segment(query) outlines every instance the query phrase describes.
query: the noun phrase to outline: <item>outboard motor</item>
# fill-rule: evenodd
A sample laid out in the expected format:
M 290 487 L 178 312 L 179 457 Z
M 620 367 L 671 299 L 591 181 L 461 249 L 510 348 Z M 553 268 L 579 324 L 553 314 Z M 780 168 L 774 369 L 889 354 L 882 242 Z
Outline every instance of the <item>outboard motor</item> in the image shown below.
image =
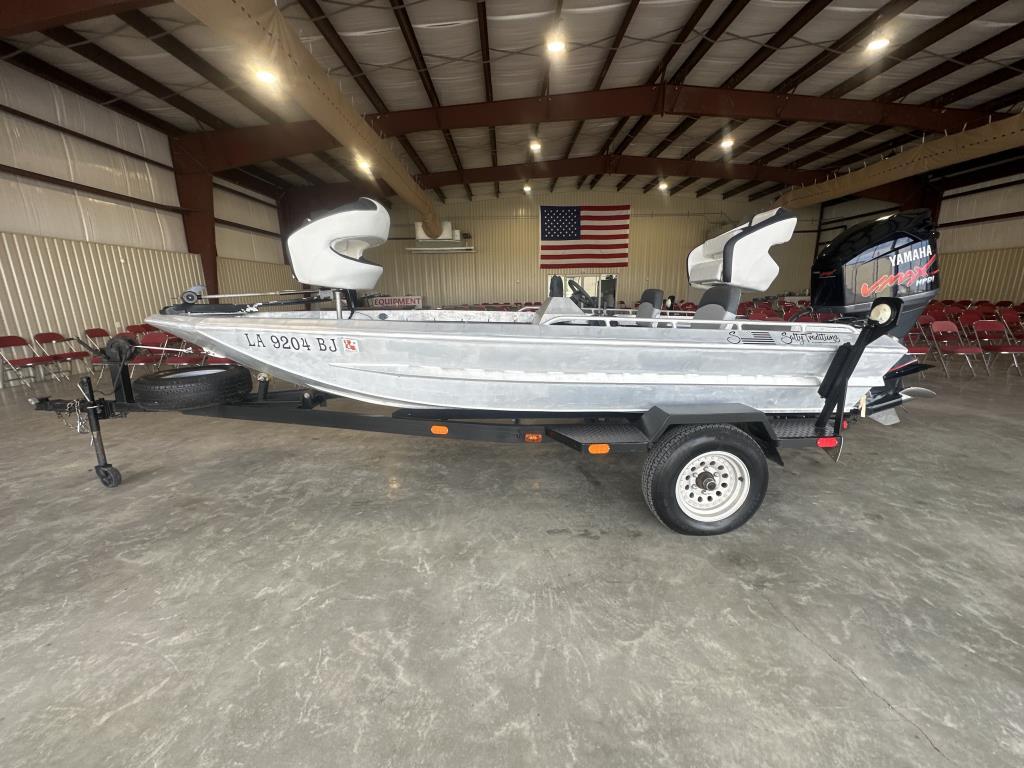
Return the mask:
M 867 317 L 874 300 L 880 297 L 895 297 L 903 300 L 903 309 L 898 323 L 888 333 L 901 339 L 913 325 L 927 304 L 938 292 L 940 286 L 937 247 L 937 233 L 928 210 L 921 209 L 898 213 L 851 227 L 832 240 L 812 264 L 811 303 L 815 311 L 836 312 L 844 316 Z

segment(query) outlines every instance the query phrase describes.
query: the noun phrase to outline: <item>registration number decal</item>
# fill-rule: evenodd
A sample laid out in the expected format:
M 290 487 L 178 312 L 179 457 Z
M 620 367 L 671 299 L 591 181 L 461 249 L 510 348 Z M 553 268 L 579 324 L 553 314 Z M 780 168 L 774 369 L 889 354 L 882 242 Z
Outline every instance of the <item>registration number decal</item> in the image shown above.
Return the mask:
M 261 332 L 244 332 L 243 335 L 248 346 L 252 348 L 269 348 L 283 350 L 329 353 L 337 353 L 342 351 L 348 353 L 359 353 L 359 344 L 357 340 L 348 338 L 339 339 L 332 337 L 308 337 L 300 335 L 284 334 L 265 334 Z

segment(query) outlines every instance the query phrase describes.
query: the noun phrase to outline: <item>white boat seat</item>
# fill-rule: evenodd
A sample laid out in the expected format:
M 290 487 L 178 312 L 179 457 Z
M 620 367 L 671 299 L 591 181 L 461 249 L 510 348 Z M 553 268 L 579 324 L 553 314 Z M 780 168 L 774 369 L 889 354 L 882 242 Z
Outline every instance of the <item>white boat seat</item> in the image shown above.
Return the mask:
M 383 267 L 363 258 L 365 249 L 381 245 L 387 240 L 390 226 L 389 212 L 376 201 L 368 198 L 361 198 L 354 202 L 343 206 L 293 232 L 286 240 L 294 274 L 299 282 L 314 286 L 342 289 L 367 290 L 375 287 L 383 272 Z

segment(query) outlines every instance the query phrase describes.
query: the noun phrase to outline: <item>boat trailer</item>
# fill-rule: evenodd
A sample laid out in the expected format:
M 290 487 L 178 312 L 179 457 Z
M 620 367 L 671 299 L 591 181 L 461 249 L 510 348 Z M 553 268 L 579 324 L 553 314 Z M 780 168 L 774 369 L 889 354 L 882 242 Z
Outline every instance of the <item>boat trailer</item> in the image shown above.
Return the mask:
M 427 437 L 501 443 L 560 443 L 588 457 L 628 452 L 648 453 L 644 474 L 644 491 L 653 512 L 670 527 L 684 533 L 719 533 L 739 526 L 759 507 L 764 488 L 749 513 L 729 526 L 693 525 L 687 520 L 677 526 L 656 510 L 652 499 L 659 473 L 670 470 L 681 477 L 687 472 L 689 496 L 718 503 L 729 462 L 712 452 L 704 452 L 716 471 L 703 471 L 701 462 L 676 469 L 678 448 L 667 443 L 681 443 L 682 431 L 696 440 L 710 430 L 733 440 L 753 442 L 763 457 L 782 465 L 781 448 L 822 447 L 838 462 L 849 420 L 893 408 L 904 401 L 898 379 L 921 368 L 912 364 L 888 374 L 886 391 L 853 411 L 844 412 L 847 384 L 865 347 L 896 324 L 901 304 L 900 299 L 878 298 L 856 341 L 839 346 L 818 390 L 825 404 L 817 415 L 783 416 L 768 414 L 742 404 L 659 405 L 641 414 L 520 412 L 437 409 L 398 409 L 389 414 L 369 414 L 325 408 L 334 395 L 311 389 L 271 390 L 268 377 L 258 377 L 256 390 L 231 401 L 180 411 L 191 415 Z M 101 356 L 114 391 L 112 399 L 97 396 L 90 375 L 78 381 L 80 399 L 30 398 L 35 410 L 55 412 L 66 420 L 73 415 L 77 431 L 89 434 L 96 457 L 95 473 L 102 484 L 112 489 L 122 483 L 121 473 L 109 462 L 101 430 L 102 420 L 125 417 L 132 412 L 155 410 L 136 401 L 129 363 L 136 349 L 117 336 L 102 350 L 92 350 Z

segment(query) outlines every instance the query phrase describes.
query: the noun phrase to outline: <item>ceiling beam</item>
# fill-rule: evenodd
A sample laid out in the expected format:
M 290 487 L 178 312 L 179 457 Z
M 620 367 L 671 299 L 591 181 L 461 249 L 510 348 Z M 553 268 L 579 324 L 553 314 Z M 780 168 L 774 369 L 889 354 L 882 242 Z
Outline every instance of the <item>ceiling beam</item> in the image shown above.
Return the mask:
M 57 27 L 44 31 L 45 35 L 81 56 L 163 101 L 196 120 L 199 124 L 218 129 L 226 129 L 231 127 L 228 123 L 204 108 L 190 101 L 165 85 L 127 63 L 68 27 Z M 278 160 L 277 164 L 287 171 L 296 175 L 310 183 L 321 183 L 320 179 L 289 160 Z
M 365 116 L 366 122 L 384 137 L 428 130 L 482 127 L 541 122 L 641 114 L 682 114 L 739 115 L 750 118 L 783 116 L 795 120 L 819 120 L 840 115 L 848 122 L 908 127 L 933 126 L 935 131 L 958 130 L 965 125 L 984 124 L 992 115 L 986 110 L 962 110 L 844 99 L 835 99 L 687 86 L 641 86 L 549 96 L 543 99 L 528 98 L 410 110 Z M 323 151 L 339 144 L 329 133 L 313 121 L 300 122 L 190 134 L 186 139 L 206 147 L 210 169 L 219 166 L 214 154 L 221 153 L 228 168 L 240 163 L 264 161 L 277 157 Z
M 5 42 L 0 40 L 0 57 L 31 74 L 63 88 L 75 94 L 173 138 L 182 133 L 176 126 L 157 117 L 52 65 Z M 276 197 L 287 185 L 283 180 L 259 169 L 246 167 L 220 173 L 225 178 L 267 196 Z M 253 176 L 254 171 L 260 171 L 261 177 Z
M 1024 39 L 1024 22 L 1021 22 L 958 54 L 951 60 L 942 62 L 908 81 L 889 89 L 878 98 L 882 101 L 901 99 L 932 83 L 970 64 L 974 63 Z M 1023 58 L 986 74 L 929 101 L 923 106 L 942 107 L 952 102 L 950 94 L 959 98 L 969 94 L 977 93 L 1017 76 L 1024 67 Z M 788 167 L 798 167 L 830 157 L 855 145 L 887 132 L 887 127 L 871 126 L 790 163 Z M 918 138 L 911 133 L 832 163 L 832 167 L 838 167 L 883 153 L 898 145 Z M 975 107 L 975 111 L 990 112 L 1004 108 L 1017 101 L 1011 93 L 1006 104 L 1002 96 Z M 769 163 L 798 149 L 787 145 L 758 158 L 758 162 Z M 745 182 L 725 193 L 723 199 L 744 193 L 754 185 Z M 744 146 L 751 146 L 757 141 L 756 137 Z
M 438 109 L 441 105 L 427 65 L 403 0 L 390 0 L 390 4 L 429 101 L 434 109 Z M 462 170 L 462 163 L 450 131 L 444 127 L 442 134 L 453 162 L 457 170 Z M 465 190 L 468 197 L 472 201 L 472 191 L 467 183 Z
M 930 141 L 862 169 L 834 178 L 821 181 L 808 187 L 794 188 L 784 193 L 780 204 L 795 207 L 803 207 L 816 204 L 917 175 L 1005 151 L 1024 147 L 1024 114 L 1019 114 L 996 122 Z
M 4 0 L 3 9 L 0 13 L 0 38 L 44 30 L 73 23 L 156 5 L 167 0 Z
M 485 101 L 490 102 L 494 101 L 490 56 L 490 47 L 486 3 L 482 0 L 476 6 L 483 79 L 485 94 Z M 495 126 L 489 126 L 489 137 L 491 160 L 491 166 L 498 166 L 498 157 L 496 135 L 496 130 Z M 496 197 L 500 196 L 500 184 L 495 180 L 494 185 L 494 192 Z
M 600 69 L 592 90 L 600 90 L 626 33 L 639 4 L 639 0 L 630 0 L 624 13 L 611 44 Z M 574 127 L 565 151 L 563 155 L 563 159 L 569 158 L 584 125 L 584 121 L 578 121 Z M 553 192 L 559 178 L 555 177 L 550 181 L 549 192 Z
M 324 13 L 317 0 L 297 0 L 299 4 L 310 18 L 320 34 L 378 113 L 390 111 L 355 57 L 339 35 L 331 20 Z M 418 152 L 404 135 L 397 138 L 400 145 L 420 173 L 426 173 L 428 169 Z M 446 200 L 440 190 L 434 190 L 442 204 Z M 352 178 L 358 178 L 354 175 L 345 174 Z
M 132 10 L 117 14 L 119 18 L 141 35 L 231 97 L 254 114 L 270 124 L 277 124 L 284 122 L 275 112 L 244 89 L 236 82 L 160 26 L 157 22 L 138 10 Z M 278 165 L 312 184 L 322 183 L 321 179 L 303 168 L 293 161 L 282 159 L 277 161 Z M 354 171 L 345 168 L 334 158 L 325 152 L 314 152 L 316 156 L 326 165 L 347 178 L 354 176 Z
M 712 4 L 713 0 L 699 0 L 698 4 L 689 14 L 678 30 L 675 38 L 665 51 L 660 61 L 652 71 L 647 80 L 646 85 L 654 85 L 660 80 L 664 81 L 668 66 L 682 45 L 687 40 L 702 17 Z M 608 135 L 599 153 L 603 155 L 608 153 L 615 138 L 625 126 L 628 121 L 629 116 L 622 116 Z M 638 131 L 638 126 L 646 125 L 650 118 L 641 116 L 630 131 Z M 590 186 L 591 190 L 600 181 L 600 177 L 592 180 Z M 577 189 L 581 188 L 586 178 L 582 178 L 577 180 Z
M 950 15 L 920 34 L 885 54 L 869 66 L 852 75 L 822 95 L 826 98 L 840 98 L 845 96 L 881 74 L 922 52 L 935 43 L 956 32 L 968 24 L 1006 2 L 1008 0 L 976 0 L 967 6 Z M 805 146 L 810 142 L 826 136 L 849 121 L 837 118 L 815 128 L 792 141 L 790 145 L 798 147 Z M 734 146 L 731 153 L 735 156 L 752 148 L 761 142 L 747 141 L 740 150 Z M 787 126 L 783 123 L 765 130 L 762 134 L 774 135 L 769 132 L 776 128 L 775 134 Z M 776 158 L 767 156 L 761 162 L 769 162 Z M 786 154 L 790 150 L 785 150 L 780 154 Z
M 0 58 L 42 79 L 66 89 L 88 100 L 101 105 L 167 135 L 175 135 L 183 132 L 174 125 L 150 114 L 115 95 L 94 86 L 0 39 Z
M 772 93 L 788 93 L 864 40 L 916 2 L 916 0 L 891 0 L 857 24 L 839 39 L 826 47 L 818 54 L 792 74 L 781 81 L 772 89 Z M 773 137 L 787 128 L 790 123 L 781 121 L 769 126 L 752 138 L 734 146 L 731 150 L 732 156 L 736 157 Z M 730 190 L 722 199 L 734 196 L 738 191 Z M 746 188 L 753 186 L 748 183 L 740 186 Z M 762 162 L 771 162 L 763 157 Z
M 292 99 L 328 131 L 335 139 L 365 161 L 375 177 L 383 180 L 408 204 L 422 216 L 426 233 L 433 238 L 441 234 L 441 222 L 432 201 L 410 175 L 401 161 L 342 94 L 333 80 L 309 51 L 272 0 L 233 0 L 229 3 L 212 3 L 205 0 L 176 0 L 177 4 L 235 47 L 236 51 L 259 56 L 280 75 L 282 86 Z
M 676 160 L 664 158 L 651 158 L 639 156 L 595 155 L 595 156 L 532 162 L 494 167 L 475 168 L 429 174 L 417 179 L 423 186 L 463 184 L 550 178 L 554 176 L 563 176 L 618 173 L 673 175 L 696 175 L 709 178 L 756 179 L 763 181 L 777 181 L 787 185 L 799 185 L 814 177 L 814 172 L 796 171 L 765 166 L 731 163 Z
M 801 29 L 830 4 L 831 0 L 812 0 L 800 8 L 779 30 L 722 83 L 721 88 L 735 88 L 758 69 L 769 57 L 783 46 Z M 650 153 L 655 157 L 664 151 L 694 123 L 693 119 L 681 121 Z M 721 136 L 721 130 L 709 136 L 697 145 L 700 148 L 687 153 L 686 157 L 696 157 Z M 643 192 L 647 193 L 658 183 L 658 179 L 652 179 L 643 187 Z M 617 188 L 621 190 L 631 178 L 626 176 Z M 738 124 L 731 120 L 725 130 L 730 131 Z

